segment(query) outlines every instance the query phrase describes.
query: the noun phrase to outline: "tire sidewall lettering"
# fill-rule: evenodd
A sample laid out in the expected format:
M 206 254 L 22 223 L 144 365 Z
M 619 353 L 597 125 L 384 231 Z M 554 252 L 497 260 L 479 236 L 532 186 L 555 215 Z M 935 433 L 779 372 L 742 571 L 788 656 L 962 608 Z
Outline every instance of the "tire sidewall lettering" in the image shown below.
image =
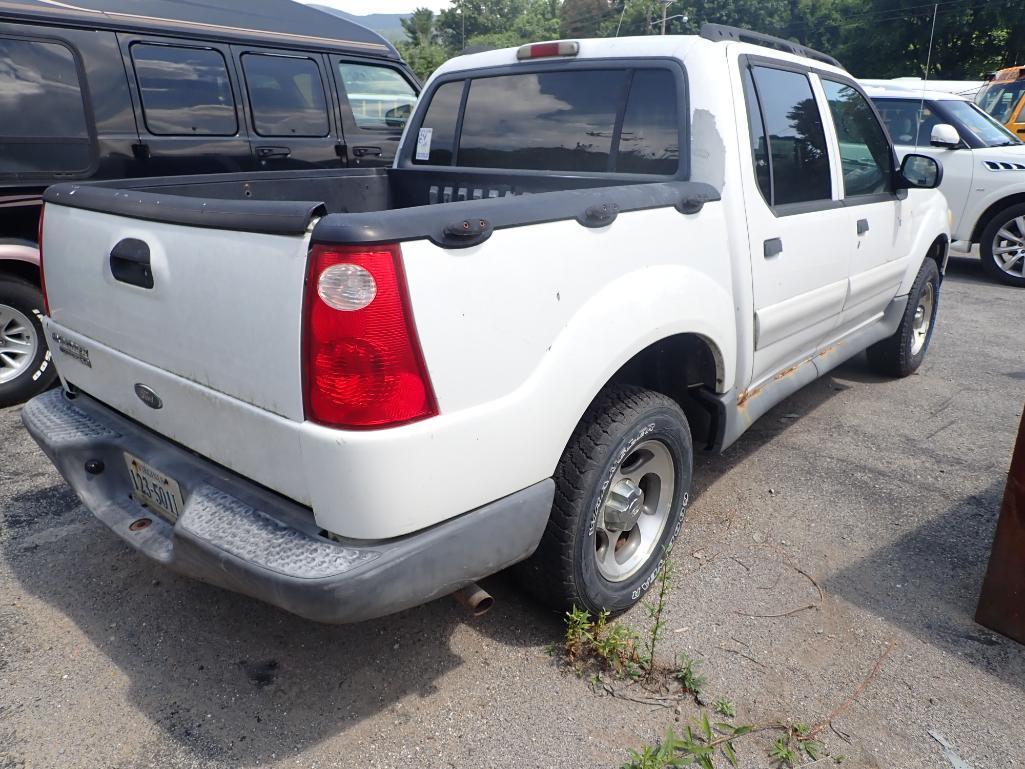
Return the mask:
M 615 460 L 605 474 L 601 485 L 598 490 L 588 523 L 587 532 L 588 540 L 595 535 L 598 519 L 601 512 L 602 504 L 612 480 L 625 459 L 632 451 L 633 447 L 656 429 L 656 425 L 653 421 L 643 426 L 638 433 L 633 436 L 621 450 Z

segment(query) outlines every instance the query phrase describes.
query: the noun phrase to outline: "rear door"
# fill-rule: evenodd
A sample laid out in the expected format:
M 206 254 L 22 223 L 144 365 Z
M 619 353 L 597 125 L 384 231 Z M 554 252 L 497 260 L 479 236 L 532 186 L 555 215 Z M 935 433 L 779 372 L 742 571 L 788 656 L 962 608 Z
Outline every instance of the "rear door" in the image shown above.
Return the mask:
M 260 170 L 275 170 L 342 166 L 343 159 L 339 151 L 342 140 L 335 112 L 328 97 L 327 58 L 317 53 L 288 52 L 248 47 L 233 47 L 243 84 L 249 116 L 249 127 L 254 155 Z
M 240 106 L 240 90 L 233 76 L 229 48 L 216 43 L 192 42 L 148 36 L 118 35 L 136 109 L 140 142 L 133 148 L 135 162 L 133 175 L 145 176 L 245 171 L 254 169 L 249 140 Z
M 797 64 L 758 57 L 741 57 L 741 81 L 748 117 L 751 153 L 744 190 L 752 268 L 755 330 L 753 384 L 811 354 L 834 326 L 847 294 L 848 262 L 853 238 L 832 167 L 824 126 L 821 91 L 816 76 Z
M 403 129 L 417 99 L 418 87 L 397 67 L 383 63 L 352 59 L 331 55 L 330 60 L 333 70 L 332 74 L 338 90 L 343 128 L 347 141 L 347 152 L 351 166 L 389 166 L 394 160 Z
M 868 100 L 849 80 L 822 75 L 821 81 L 831 117 L 830 125 L 838 145 L 842 175 L 843 199 L 848 216 L 845 226 L 856 237 L 850 260 L 849 292 L 844 305 L 839 333 L 854 327 L 883 311 L 895 295 L 904 275 L 910 255 L 912 223 L 904 221 L 906 207 L 894 190 L 894 153 L 885 132 Z

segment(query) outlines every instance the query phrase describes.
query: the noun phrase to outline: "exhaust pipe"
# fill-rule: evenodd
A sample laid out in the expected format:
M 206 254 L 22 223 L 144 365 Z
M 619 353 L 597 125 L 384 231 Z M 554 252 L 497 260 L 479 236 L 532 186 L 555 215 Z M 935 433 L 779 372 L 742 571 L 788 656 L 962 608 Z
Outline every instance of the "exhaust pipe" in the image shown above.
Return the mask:
M 455 599 L 459 603 L 475 617 L 481 616 L 489 611 L 492 607 L 494 603 L 494 598 L 487 592 L 475 583 L 470 583 L 452 594 Z

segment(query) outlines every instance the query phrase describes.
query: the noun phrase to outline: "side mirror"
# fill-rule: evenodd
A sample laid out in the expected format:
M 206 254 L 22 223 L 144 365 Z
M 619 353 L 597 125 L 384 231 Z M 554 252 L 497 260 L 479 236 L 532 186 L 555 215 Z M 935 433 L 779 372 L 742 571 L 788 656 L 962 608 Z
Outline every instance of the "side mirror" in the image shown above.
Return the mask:
M 412 104 L 404 104 L 386 111 L 385 116 L 385 122 L 388 127 L 403 127 L 408 120 L 412 110 Z
M 942 180 L 942 167 L 936 159 L 928 156 L 917 154 L 907 154 L 901 164 L 897 188 L 902 189 L 916 188 L 925 189 L 933 189 L 938 187 Z
M 931 145 L 949 149 L 955 149 L 961 145 L 961 139 L 956 128 L 949 124 L 937 124 L 932 128 L 930 140 Z

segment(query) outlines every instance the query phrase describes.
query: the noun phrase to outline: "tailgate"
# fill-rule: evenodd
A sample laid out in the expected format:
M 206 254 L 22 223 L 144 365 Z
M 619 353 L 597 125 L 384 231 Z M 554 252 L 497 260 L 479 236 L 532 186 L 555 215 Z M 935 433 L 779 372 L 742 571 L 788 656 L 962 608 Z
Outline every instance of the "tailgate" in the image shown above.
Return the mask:
M 123 360 L 138 362 L 137 371 L 124 372 L 144 383 L 144 374 L 155 368 L 293 421 L 302 421 L 301 345 L 303 289 L 310 229 L 274 234 L 144 220 L 50 203 L 45 208 L 43 237 L 46 290 L 52 322 L 51 337 L 62 328 L 123 354 Z M 68 363 L 58 367 L 65 378 L 75 384 L 75 365 Z M 90 392 L 95 398 L 106 400 L 107 392 Z M 142 259 L 147 261 L 151 282 L 143 269 Z M 59 347 L 59 340 L 49 338 L 50 347 Z

